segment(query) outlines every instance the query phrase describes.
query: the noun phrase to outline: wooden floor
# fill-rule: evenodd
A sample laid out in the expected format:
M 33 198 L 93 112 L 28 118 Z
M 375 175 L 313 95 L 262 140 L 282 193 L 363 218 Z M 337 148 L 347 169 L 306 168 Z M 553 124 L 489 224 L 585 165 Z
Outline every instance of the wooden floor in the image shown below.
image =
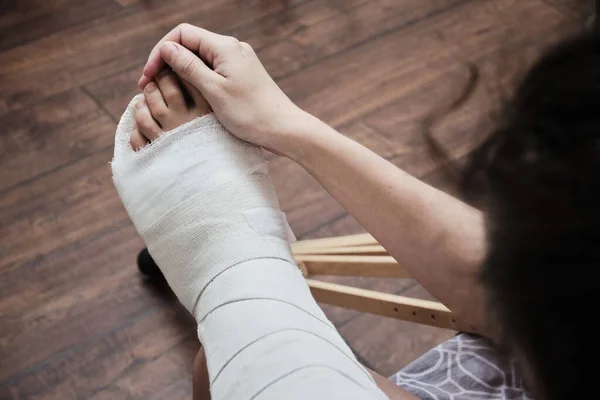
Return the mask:
M 427 155 L 419 130 L 420 119 L 465 86 L 468 63 L 480 65 L 483 82 L 467 106 L 439 126 L 435 133 L 457 158 L 466 156 L 484 130 L 481 123 L 487 108 L 493 105 L 495 82 L 502 82 L 507 73 L 524 66 L 559 35 L 580 26 L 590 2 L 558 0 L 124 0 L 2 0 L 0 8 L 0 399 L 190 399 L 192 362 L 197 346 L 194 324 L 165 287 L 143 280 L 136 270 L 135 255 L 143 247 L 112 186 L 109 165 L 115 126 L 127 102 L 136 92 L 136 82 L 151 46 L 168 30 L 184 20 L 252 43 L 270 73 L 297 104 L 416 176 L 451 190 L 448 182 Z M 453 333 L 330 307 L 324 309 L 362 361 L 383 374 L 391 374 Z M 298 238 L 310 238 L 361 232 L 361 227 L 304 171 L 285 159 L 273 159 L 271 169 L 283 207 Z M 415 296 L 429 296 L 412 281 L 371 279 L 337 279 L 351 284 Z

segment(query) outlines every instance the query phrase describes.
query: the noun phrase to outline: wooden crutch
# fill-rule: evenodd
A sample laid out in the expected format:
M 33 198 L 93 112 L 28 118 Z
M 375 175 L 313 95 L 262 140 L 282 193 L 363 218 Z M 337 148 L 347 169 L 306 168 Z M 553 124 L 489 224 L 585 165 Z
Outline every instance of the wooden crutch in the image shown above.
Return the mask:
M 369 233 L 348 236 L 298 241 L 291 245 L 294 257 L 306 280 L 315 299 L 319 302 L 336 306 L 436 327 L 476 333 L 472 327 L 459 320 L 449 309 L 439 302 L 423 300 L 310 279 L 310 275 L 361 276 L 388 278 L 412 278 L 399 264 Z M 149 276 L 162 275 L 146 248 L 138 255 L 138 265 L 141 272 Z
M 379 315 L 441 328 L 451 329 L 466 332 L 476 332 L 471 326 L 460 321 L 449 309 L 439 302 L 423 300 L 373 291 L 311 279 L 310 275 L 363 276 L 390 278 L 412 278 L 399 264 L 369 233 L 348 236 L 300 241 L 292 244 L 292 251 L 295 259 L 303 273 L 314 297 L 319 302 Z

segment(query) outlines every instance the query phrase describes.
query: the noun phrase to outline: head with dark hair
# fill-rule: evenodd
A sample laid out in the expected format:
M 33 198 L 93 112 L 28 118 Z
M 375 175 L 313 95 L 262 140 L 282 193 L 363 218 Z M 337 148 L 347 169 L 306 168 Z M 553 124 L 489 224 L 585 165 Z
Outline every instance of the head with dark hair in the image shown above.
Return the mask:
M 492 320 L 501 332 L 501 339 L 522 361 L 534 393 L 540 399 L 568 399 L 595 398 L 600 390 L 595 386 L 596 372 L 600 370 L 600 344 L 595 331 L 595 313 L 600 303 L 600 35 L 587 33 L 563 42 L 544 55 L 528 73 L 518 87 L 512 100 L 506 105 L 497 129 L 474 154 L 465 172 L 465 182 L 469 184 L 476 180 L 483 191 L 486 216 L 488 249 L 482 269 L 482 279 L 487 293 L 487 308 Z

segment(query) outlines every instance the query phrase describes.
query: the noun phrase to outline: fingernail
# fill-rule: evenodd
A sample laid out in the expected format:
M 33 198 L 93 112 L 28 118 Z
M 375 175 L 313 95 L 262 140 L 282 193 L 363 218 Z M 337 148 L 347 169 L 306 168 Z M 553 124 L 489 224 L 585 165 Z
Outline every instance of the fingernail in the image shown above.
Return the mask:
M 147 75 L 143 74 L 141 78 L 139 79 L 138 84 L 142 90 L 143 90 L 146 85 L 152 80 L 150 79 L 149 79 Z
M 161 50 L 163 57 L 166 61 L 171 60 L 179 50 L 178 46 L 174 43 L 167 43 L 163 46 L 162 46 Z

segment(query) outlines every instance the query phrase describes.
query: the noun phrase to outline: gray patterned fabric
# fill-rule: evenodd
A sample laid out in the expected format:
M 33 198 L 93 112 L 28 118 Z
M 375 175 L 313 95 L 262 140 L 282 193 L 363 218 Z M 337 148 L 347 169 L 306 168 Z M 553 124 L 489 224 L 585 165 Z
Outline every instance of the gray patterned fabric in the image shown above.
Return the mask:
M 459 334 L 452 339 L 432 349 L 390 378 L 397 385 L 409 391 L 422 400 L 531 400 L 524 391 L 522 376 L 518 370 L 514 360 L 510 360 L 498 352 L 490 341 L 482 337 L 468 334 Z

